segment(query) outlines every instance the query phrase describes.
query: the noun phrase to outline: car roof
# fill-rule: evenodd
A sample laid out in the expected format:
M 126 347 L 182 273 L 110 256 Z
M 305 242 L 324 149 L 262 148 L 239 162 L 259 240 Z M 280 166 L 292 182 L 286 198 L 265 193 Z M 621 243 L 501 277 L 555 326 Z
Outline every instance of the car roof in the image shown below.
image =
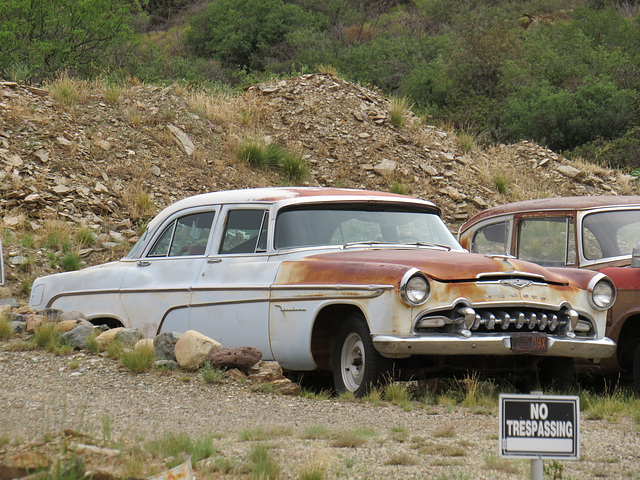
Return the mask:
M 277 203 L 297 203 L 297 200 L 304 201 L 351 201 L 355 200 L 370 201 L 398 201 L 426 207 L 440 215 L 440 209 L 432 202 L 394 193 L 342 188 L 320 187 L 268 187 L 263 188 L 232 190 L 212 192 L 192 196 L 178 201 L 164 209 L 148 226 L 154 229 L 156 222 L 176 212 L 186 209 L 203 205 L 258 203 L 272 204 Z
M 582 196 L 545 198 L 515 202 L 485 210 L 477 214 L 465 222 L 460 228 L 461 232 L 467 229 L 473 225 L 483 220 L 494 216 L 543 211 L 560 211 L 583 210 L 606 207 L 619 207 L 640 206 L 640 196 L 624 196 Z

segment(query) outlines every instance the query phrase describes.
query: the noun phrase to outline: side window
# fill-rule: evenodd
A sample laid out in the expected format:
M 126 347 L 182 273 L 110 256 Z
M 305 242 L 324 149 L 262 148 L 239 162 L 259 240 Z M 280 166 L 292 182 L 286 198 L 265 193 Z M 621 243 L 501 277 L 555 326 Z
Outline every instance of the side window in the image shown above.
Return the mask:
M 206 248 L 214 217 L 214 212 L 203 212 L 189 215 L 179 218 L 166 227 L 147 256 L 154 257 L 197 256 L 205 254 Z
M 241 209 L 239 210 L 230 210 L 228 213 L 221 245 L 219 251 L 220 254 L 228 254 L 251 253 L 266 251 L 267 243 L 268 212 L 264 210 L 255 210 Z
M 517 257 L 522 260 L 531 261 L 546 266 L 562 266 L 575 264 L 576 258 L 575 232 L 573 218 L 564 217 L 556 218 L 542 218 L 522 219 L 518 225 L 518 252 Z
M 476 232 L 471 243 L 471 251 L 475 253 L 502 255 L 509 254 L 508 249 L 508 234 L 510 230 L 510 222 L 501 222 L 483 227 Z

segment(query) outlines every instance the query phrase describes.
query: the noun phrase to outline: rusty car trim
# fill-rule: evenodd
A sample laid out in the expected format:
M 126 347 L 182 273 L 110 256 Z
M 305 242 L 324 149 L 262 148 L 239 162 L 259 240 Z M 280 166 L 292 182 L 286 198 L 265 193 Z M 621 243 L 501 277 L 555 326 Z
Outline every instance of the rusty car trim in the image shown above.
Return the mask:
M 377 351 L 383 355 L 393 356 L 401 355 L 504 355 L 510 352 L 514 355 L 519 355 L 515 352 L 511 352 L 511 335 L 462 337 L 463 335 L 433 334 L 429 336 L 417 336 L 405 337 L 386 335 L 375 335 L 372 340 Z M 541 356 L 576 357 L 575 347 L 579 345 L 584 349 L 582 358 L 608 358 L 614 354 L 616 347 L 616 343 L 606 337 L 597 340 L 593 339 L 559 338 L 548 336 L 549 344 L 548 352 Z

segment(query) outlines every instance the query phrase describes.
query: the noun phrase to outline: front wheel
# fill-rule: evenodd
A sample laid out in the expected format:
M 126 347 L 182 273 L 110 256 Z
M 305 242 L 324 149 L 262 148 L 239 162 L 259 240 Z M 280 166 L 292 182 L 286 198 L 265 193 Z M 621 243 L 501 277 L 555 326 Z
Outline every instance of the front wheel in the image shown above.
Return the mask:
M 363 396 L 368 392 L 371 386 L 382 382 L 389 371 L 390 361 L 379 354 L 375 349 L 366 323 L 360 315 L 352 314 L 340 325 L 337 333 L 333 356 L 333 368 L 334 386 L 337 392 L 352 392 L 357 396 Z

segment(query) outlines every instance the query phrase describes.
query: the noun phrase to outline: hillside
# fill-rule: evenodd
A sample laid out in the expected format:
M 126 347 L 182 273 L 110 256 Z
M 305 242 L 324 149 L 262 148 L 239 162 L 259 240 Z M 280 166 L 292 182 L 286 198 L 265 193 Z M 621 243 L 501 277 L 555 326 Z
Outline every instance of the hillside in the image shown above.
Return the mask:
M 7 283 L 3 296 L 25 299 L 32 278 L 67 268 L 74 256 L 87 266 L 120 257 L 136 239 L 143 221 L 177 199 L 207 191 L 279 185 L 286 182 L 277 171 L 252 168 L 236 159 L 236 147 L 249 137 L 265 140 L 302 154 L 310 170 L 303 184 L 400 191 L 436 202 L 443 210 L 443 217 L 453 231 L 470 215 L 487 207 L 520 199 L 563 195 L 628 194 L 638 192 L 635 177 L 573 161 L 528 141 L 488 148 L 465 148 L 456 134 L 430 125 L 407 110 L 403 127 L 395 127 L 390 120 L 390 101 L 377 92 L 328 74 L 312 74 L 250 87 L 238 96 L 204 94 L 173 85 L 165 87 L 132 83 L 121 87 L 63 79 L 42 89 L 0 81 L 0 159 L 5 167 L 0 174 L 2 194 L 0 201 Z

